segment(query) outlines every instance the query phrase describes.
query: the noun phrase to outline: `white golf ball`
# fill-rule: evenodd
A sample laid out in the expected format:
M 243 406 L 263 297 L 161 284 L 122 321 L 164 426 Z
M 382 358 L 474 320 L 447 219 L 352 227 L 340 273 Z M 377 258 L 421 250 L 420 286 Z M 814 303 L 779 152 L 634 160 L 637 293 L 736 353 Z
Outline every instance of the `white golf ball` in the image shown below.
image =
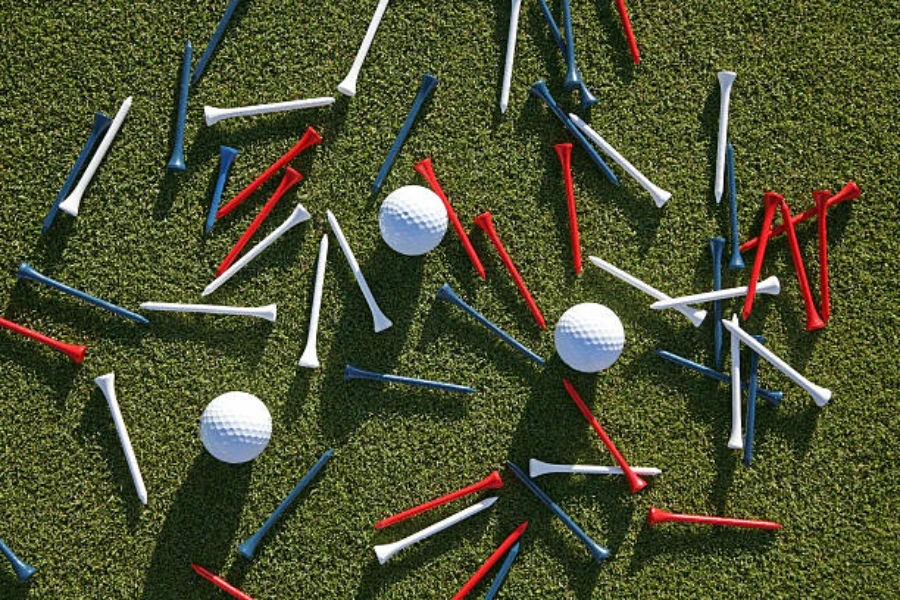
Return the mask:
M 200 437 L 207 451 L 220 461 L 233 464 L 243 463 L 254 459 L 265 449 L 270 440 L 272 427 L 270 413 L 262 401 L 249 393 L 241 392 L 230 392 L 219 396 L 210 402 L 202 414 L 200 429 Z
M 620 320 L 614 312 L 605 306 L 594 303 L 584 303 L 573 306 L 562 315 L 557 323 L 554 334 L 556 350 L 562 360 L 570 367 L 580 372 L 593 373 L 606 369 L 616 362 L 624 348 L 625 338 L 624 330 Z
M 424 254 L 438 246 L 446 232 L 448 224 L 448 215 L 442 200 L 428 188 L 413 185 L 401 187 L 389 194 L 380 207 L 379 216 L 379 225 L 382 237 L 389 247 L 401 254 L 409 256 L 416 256 Z

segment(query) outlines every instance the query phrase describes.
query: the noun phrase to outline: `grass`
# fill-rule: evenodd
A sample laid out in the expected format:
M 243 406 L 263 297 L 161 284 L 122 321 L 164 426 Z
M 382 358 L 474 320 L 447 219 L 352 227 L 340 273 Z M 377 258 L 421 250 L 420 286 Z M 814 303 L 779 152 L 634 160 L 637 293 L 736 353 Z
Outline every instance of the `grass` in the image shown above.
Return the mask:
M 577 148 L 573 165 L 583 248 L 673 294 L 710 286 L 709 236 L 728 234 L 727 209 L 712 198 L 718 107 L 717 70 L 735 69 L 730 135 L 736 149 L 742 238 L 756 233 L 764 190 L 783 192 L 795 212 L 811 205 L 811 191 L 856 180 L 864 196 L 829 215 L 833 318 L 824 332 L 805 333 L 802 304 L 784 240 L 771 245 L 765 270 L 783 278 L 782 295 L 760 300 L 748 327 L 811 379 L 836 391 L 824 410 L 769 366 L 762 369 L 762 385 L 788 393 L 780 409 L 759 405 L 755 463 L 749 469 L 727 448 L 729 391 L 659 360 L 652 351 L 659 347 L 710 363 L 712 328 L 693 329 L 681 316 L 648 311 L 649 299 L 587 264 L 581 278 L 572 275 L 561 178 L 552 146 L 568 136 L 527 88 L 542 77 L 567 110 L 578 105 L 560 86 L 566 70 L 534 3 L 523 7 L 509 113 L 496 111 L 510 3 L 392 1 L 361 74 L 358 97 L 313 111 L 202 125 L 202 105 L 232 106 L 332 94 L 348 69 L 375 5 L 372 0 L 243 3 L 189 103 L 186 174 L 166 175 L 183 43 L 190 38 L 198 58 L 227 2 L 0 1 L 0 191 L 0 302 L 4 316 L 91 349 L 81 368 L 35 343 L 0 334 L 0 536 L 41 571 L 29 587 L 19 586 L 5 565 L 0 570 L 0 598 L 222 598 L 221 593 L 189 571 L 191 560 L 212 568 L 257 598 L 426 598 L 451 596 L 519 521 L 531 521 L 502 598 L 698 597 L 727 594 L 737 597 L 889 596 L 900 587 L 897 503 L 898 295 L 894 259 L 899 254 L 896 48 L 887 33 L 898 25 L 890 3 L 835 1 L 628 2 L 644 63 L 632 68 L 613 3 L 574 0 L 572 10 L 581 72 L 601 100 L 588 120 L 638 167 L 675 196 L 661 211 L 630 178 L 614 189 Z M 448 280 L 462 297 L 545 357 L 554 356 L 551 332 L 539 332 L 485 237 L 473 236 L 488 271 L 487 283 L 477 278 L 454 234 L 424 260 L 399 257 L 381 243 L 370 186 L 426 70 L 441 80 L 386 182 L 385 190 L 420 182 L 411 165 L 427 155 L 464 222 L 487 209 L 550 324 L 575 302 L 599 301 L 619 313 L 629 342 L 617 365 L 596 377 L 573 374 L 554 357 L 543 370 L 496 341 L 452 306 L 432 300 L 439 285 Z M 143 301 L 198 301 L 218 262 L 277 184 L 275 180 L 205 237 L 203 225 L 222 143 L 240 148 L 225 199 L 298 140 L 307 125 L 315 125 L 326 141 L 295 163 L 306 178 L 272 215 L 266 234 L 301 201 L 314 215 L 209 300 L 246 305 L 279 303 L 278 323 L 158 314 L 145 329 L 13 276 L 19 262 L 132 309 Z M 370 526 L 382 517 L 481 478 L 510 459 L 609 464 L 610 459 L 560 386 L 569 376 L 633 464 L 661 467 L 665 474 L 636 497 L 618 479 L 547 477 L 540 485 L 615 557 L 595 567 L 582 546 L 509 476 L 496 508 L 379 566 L 370 546 L 400 538 L 463 505 L 378 533 Z M 248 390 L 266 401 L 274 418 L 273 442 L 259 459 L 241 468 L 219 464 L 203 452 L 197 418 L 210 399 L 229 390 Z M 321 371 L 296 367 L 306 334 L 316 252 L 327 207 L 336 213 L 393 328 L 375 336 L 362 296 L 335 244 L 331 248 L 320 330 Z M 77 221 L 61 215 L 51 232 L 40 237 L 40 225 L 99 109 L 111 116 L 126 95 L 135 95 L 132 111 L 83 202 Z M 763 518 L 785 524 L 778 534 L 643 525 L 650 504 L 672 510 Z M 111 370 L 151 498 L 149 508 L 140 508 L 104 401 L 91 379 Z M 329 446 L 336 456 L 247 563 L 235 551 Z M 367 368 L 474 385 L 481 393 L 468 397 L 341 380 L 346 361 Z M 818 282 L 815 227 L 800 230 L 811 281 Z M 726 273 L 726 286 L 746 280 L 744 271 Z

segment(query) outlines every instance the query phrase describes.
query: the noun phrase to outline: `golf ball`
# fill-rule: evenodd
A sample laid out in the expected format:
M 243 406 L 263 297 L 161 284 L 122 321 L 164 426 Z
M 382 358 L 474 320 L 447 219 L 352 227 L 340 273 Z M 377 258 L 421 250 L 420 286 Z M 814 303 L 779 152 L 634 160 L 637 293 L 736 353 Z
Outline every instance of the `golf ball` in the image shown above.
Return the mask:
M 379 213 L 379 225 L 382 237 L 389 247 L 401 254 L 409 256 L 416 256 L 424 254 L 433 249 L 440 243 L 447 229 L 448 217 L 446 209 L 441 199 L 428 188 L 413 185 L 401 187 L 389 194 L 382 204 Z
M 271 416 L 265 404 L 255 396 L 244 392 L 229 392 L 217 397 L 208 404 L 201 417 L 200 436 L 207 451 L 220 461 L 235 464 L 247 462 L 257 457 L 268 445 L 271 435 Z
M 557 323 L 554 334 L 554 339 L 557 352 L 562 360 L 570 367 L 580 372 L 593 373 L 606 369 L 616 362 L 624 347 L 625 335 L 621 322 L 615 313 L 605 306 L 594 303 L 584 303 L 573 306 L 562 315 Z

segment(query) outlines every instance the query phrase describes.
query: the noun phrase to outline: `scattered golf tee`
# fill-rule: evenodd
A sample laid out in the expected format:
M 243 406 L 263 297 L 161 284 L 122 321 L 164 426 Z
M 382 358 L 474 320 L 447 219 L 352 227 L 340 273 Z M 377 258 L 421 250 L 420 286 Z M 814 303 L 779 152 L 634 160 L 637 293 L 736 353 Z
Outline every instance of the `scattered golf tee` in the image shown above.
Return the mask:
M 504 68 L 500 102 L 500 109 L 501 113 L 505 113 L 508 107 L 515 50 L 519 17 L 522 0 L 511 0 L 511 12 L 508 33 L 505 63 Z
M 217 305 L 193 304 L 158 302 L 146 302 L 139 306 L 144 310 L 153 311 L 189 313 L 197 313 L 215 315 L 242 316 L 254 317 L 266 320 L 270 322 L 275 322 L 277 317 L 277 305 L 273 304 L 257 307 L 240 307 Z
M 532 360 L 541 365 L 545 364 L 545 360 L 526 347 L 466 303 L 456 294 L 448 283 L 444 283 L 438 291 L 436 295 L 438 299 L 446 300 L 459 307 L 485 326 L 508 344 Z
M 11 565 L 20 583 L 25 583 L 36 573 L 37 569 L 21 560 L 9 547 L 1 538 L 0 541 L 0 551 L 6 558 Z
M 246 245 L 272 212 L 283 197 L 289 190 L 303 179 L 302 175 L 292 167 L 288 166 L 285 171 L 282 179 L 275 191 L 217 268 L 216 275 L 220 276 L 232 265 Z
M 328 221 L 342 251 L 366 301 L 373 318 L 374 330 L 377 333 L 385 330 L 391 327 L 392 323 L 388 317 L 382 312 L 375 299 L 336 218 L 329 209 L 326 213 Z
M 254 600 L 253 598 L 215 574 L 200 566 L 192 563 L 191 567 L 197 574 L 216 586 L 226 593 L 238 600 Z
M 736 335 L 747 346 L 806 391 L 813 399 L 818 406 L 823 407 L 828 403 L 832 396 L 832 391 L 813 383 L 794 369 L 770 350 L 757 341 L 737 324 L 723 320 L 723 325 L 729 330 L 732 335 Z
M 271 437 L 272 427 L 271 416 L 265 404 L 257 397 L 245 392 L 235 391 L 220 395 L 208 404 L 200 419 L 200 437 L 205 448 L 215 458 L 228 464 L 239 464 L 254 460 L 267 446 Z
M 408 519 L 437 507 L 478 492 L 503 488 L 503 482 L 498 471 L 494 471 L 485 478 L 475 483 L 440 497 L 421 504 L 381 520 L 374 525 L 374 529 L 382 529 Z
M 774 522 L 707 516 L 672 513 L 667 512 L 651 506 L 649 510 L 647 522 L 652 526 L 666 522 L 673 522 L 751 528 L 769 530 L 775 530 L 783 528 L 780 524 Z
M 88 186 L 104 158 L 123 123 L 131 106 L 133 98 L 129 96 L 123 102 L 84 171 L 78 183 L 69 195 L 59 205 L 59 209 L 74 217 L 78 217 L 81 200 Z
M 344 380 L 362 379 L 373 380 L 388 383 L 394 383 L 440 390 L 444 391 L 464 393 L 476 393 L 475 389 L 467 386 L 428 380 L 379 373 L 363 370 L 348 364 L 345 366 Z
M 303 99 L 276 103 L 253 105 L 229 108 L 221 108 L 210 106 L 204 106 L 204 118 L 206 126 L 211 126 L 223 120 L 239 117 L 244 117 L 323 107 L 332 105 L 336 99 L 332 97 L 317 97 L 319 98 Z
M 562 143 L 554 145 L 554 149 L 560 163 L 563 176 L 569 226 L 570 238 L 570 242 L 572 249 L 573 264 L 576 274 L 580 275 L 582 271 L 582 263 L 579 232 L 578 227 L 574 193 L 574 189 L 571 170 L 571 155 L 573 147 L 571 143 Z
M 219 219 L 227 215 L 243 202 L 281 169 L 291 162 L 294 158 L 305 150 L 320 143 L 323 139 L 313 127 L 307 127 L 305 133 L 296 144 L 231 200 L 217 211 L 216 218 Z
M 188 39 L 185 46 L 180 74 L 179 97 L 177 108 L 175 140 L 172 153 L 166 167 L 170 171 L 184 171 L 186 167 L 184 157 L 184 138 L 187 110 L 192 57 L 192 45 Z
M 716 202 L 720 204 L 724 191 L 725 167 L 729 112 L 730 94 L 737 73 L 729 71 L 722 71 L 717 74 L 720 86 L 720 109 L 717 148 L 717 156 L 714 189 Z
M 442 240 L 448 227 L 448 215 L 444 204 L 440 197 L 428 188 L 415 185 L 408 185 L 391 192 L 383 202 L 379 210 L 379 228 L 384 242 L 395 251 L 406 256 L 420 256 L 436 248 Z
M 122 416 L 115 392 L 115 373 L 108 373 L 93 380 L 100 389 L 107 401 L 113 422 L 115 426 L 138 497 L 142 504 L 146 505 L 148 501 L 148 496 L 135 454 L 133 450 L 129 435 Z
M 755 427 L 755 423 L 756 403 L 758 391 L 758 371 L 759 357 L 757 353 L 751 351 L 749 372 L 749 383 L 746 419 L 746 426 L 744 444 L 744 463 L 749 466 L 752 460 L 753 446 Z M 753 335 L 754 339 L 761 344 L 765 344 L 765 338 L 760 335 Z
M 806 316 L 806 331 L 813 331 L 825 328 L 825 322 L 819 314 L 813 300 L 796 232 L 793 225 L 791 212 L 784 198 L 779 196 L 782 218 L 787 227 L 786 232 L 789 248 L 803 299 Z
M 717 381 L 724 383 L 730 383 L 730 374 L 722 373 L 670 352 L 662 350 L 655 350 L 655 353 L 660 357 L 668 361 L 706 376 Z M 783 392 L 779 391 L 775 391 L 759 388 L 758 395 L 763 398 L 773 406 L 778 407 L 783 399 Z M 749 384 L 743 381 L 741 385 L 743 390 L 749 390 Z
M 755 298 L 757 284 L 761 271 L 767 245 L 771 232 L 771 224 L 781 196 L 773 192 L 766 192 L 764 195 L 764 213 L 760 237 L 760 243 L 755 256 L 749 279 L 748 288 L 742 311 L 742 317 L 745 322 L 751 314 Z
M 460 600 L 468 595 L 478 584 L 496 563 L 515 545 L 528 527 L 528 523 L 526 520 L 514 530 L 497 548 L 481 566 L 453 597 L 453 600 Z
M 737 287 L 717 290 L 655 302 L 651 306 L 652 309 L 659 310 L 671 308 L 681 305 L 694 304 L 699 304 L 746 296 L 748 291 L 748 286 L 739 286 Z M 760 282 L 757 286 L 756 293 L 759 294 L 778 295 L 780 292 L 780 282 L 777 276 L 773 275 Z
M 624 0 L 616 0 L 616 6 L 622 22 L 624 35 L 628 44 L 629 50 L 635 65 L 639 65 L 641 60 L 639 51 L 633 31 L 626 5 Z
M 568 380 L 563 379 L 564 386 L 569 395 L 574 402 L 581 413 L 595 431 L 601 440 L 622 470 L 630 488 L 632 494 L 636 493 L 646 487 L 647 483 L 631 469 L 624 457 L 606 433 L 596 418 L 595 418 L 574 387 Z
M 310 317 L 310 322 L 306 346 L 298 363 L 302 367 L 315 369 L 320 366 L 317 354 L 317 335 L 326 264 L 329 245 L 327 234 L 324 234 L 320 242 L 314 286 Z
M 582 303 L 568 309 L 560 318 L 554 330 L 554 340 L 557 353 L 563 361 L 571 368 L 584 373 L 595 373 L 607 369 L 615 363 L 624 349 L 625 337 L 624 329 L 621 322 L 615 313 L 607 307 L 596 303 Z
M 563 110 L 559 106 L 550 93 L 544 80 L 539 80 L 530 89 L 531 93 L 544 101 L 550 109 L 579 143 L 583 149 L 613 185 L 619 185 L 619 180 L 597 151 L 588 141 Z
M 206 296 L 214 292 L 262 252 L 293 227 L 309 219 L 310 215 L 302 205 L 298 204 L 290 216 L 277 228 L 233 264 L 205 288 L 201 295 Z
M 145 317 L 76 289 L 52 279 L 42 274 L 37 271 L 27 263 L 22 263 L 17 272 L 17 278 L 29 280 L 37 282 L 97 306 L 118 315 L 142 324 L 148 324 L 149 322 Z
M 740 252 L 736 182 L 736 176 L 734 166 L 734 151 L 732 143 L 728 142 L 726 148 L 726 171 L 729 187 L 730 218 L 731 234 L 731 257 L 729 261 L 729 268 L 733 270 L 743 269 L 745 265 Z
M 381 167 L 372 186 L 372 193 L 377 194 L 380 190 L 391 169 L 394 162 L 425 102 L 438 85 L 438 78 L 428 73 L 424 73 L 416 98 Z
M 229 171 L 233 163 L 239 152 L 237 149 L 222 145 L 220 147 L 220 166 L 209 211 L 207 217 L 205 228 L 205 233 L 209 234 L 214 225 L 220 202 Z
M 830 317 L 830 300 L 827 237 L 827 206 L 828 198 L 832 195 L 830 190 L 821 190 L 813 193 L 814 200 L 817 211 L 817 240 L 819 255 L 820 284 L 819 288 L 821 308 L 821 317 L 827 323 Z
M 60 341 L 1 317 L 0 318 L 0 328 L 6 329 L 36 341 L 64 354 L 77 365 L 82 363 L 87 350 L 87 346 L 70 344 Z
M 569 117 L 576 127 L 583 133 L 585 137 L 618 164 L 642 186 L 651 196 L 657 207 L 663 207 L 673 194 L 655 185 L 592 128 L 577 115 L 569 112 Z
M 624 271 L 605 261 L 595 256 L 589 256 L 589 260 L 596 266 L 644 293 L 659 300 L 666 300 L 670 298 L 669 296 Z M 695 327 L 699 327 L 705 318 L 707 313 L 705 310 L 682 306 L 677 306 L 675 310 L 687 317 Z
M 567 72 L 563 82 L 563 88 L 568 91 L 574 90 L 578 85 L 580 74 L 576 65 L 575 56 L 575 43 L 571 18 L 571 9 L 569 0 L 561 0 L 566 47 L 565 59 L 567 67 Z
M 490 507 L 497 501 L 498 497 L 490 497 L 479 502 L 397 542 L 375 546 L 374 550 L 380 564 L 384 564 L 397 553 L 410 546 L 449 528 Z
M 244 558 L 251 559 L 254 557 L 257 547 L 265 535 L 309 484 L 316 475 L 325 465 L 330 459 L 333 454 L 333 449 L 328 449 L 320 458 L 270 516 L 255 534 L 242 544 L 238 546 L 238 551 Z
M 352 97 L 356 95 L 357 81 L 360 71 L 374 38 L 385 11 L 388 5 L 389 0 L 379 0 L 377 6 L 355 58 L 350 70 L 345 78 L 337 87 L 338 91 L 346 96 Z
M 529 291 L 513 262 L 502 243 L 493 224 L 491 212 L 485 212 L 474 219 L 474 223 L 485 232 L 499 254 L 500 258 L 514 282 L 520 294 L 524 299 L 529 310 L 541 329 L 546 329 L 546 322 L 541 312 Z
M 729 439 L 727 445 L 729 449 L 743 449 L 743 439 L 741 421 L 741 399 L 742 401 L 740 358 L 740 341 L 738 337 L 732 334 L 730 346 L 731 352 L 731 430 Z M 732 325 L 738 326 L 738 320 L 737 315 L 733 315 L 731 321 Z
M 859 187 L 855 182 L 850 181 L 836 194 L 828 199 L 826 203 L 826 208 L 830 209 L 845 201 L 859 198 L 861 194 Z M 793 216 L 791 222 L 795 227 L 799 224 L 817 216 L 818 211 L 817 207 L 813 207 L 797 215 Z M 749 240 L 740 246 L 740 251 L 745 252 L 757 248 L 759 241 L 759 236 Z M 774 237 L 783 233 L 786 231 L 786 224 L 782 224 L 770 231 L 770 237 Z
M 193 71 L 191 79 L 192 86 L 197 83 L 204 72 L 207 65 L 213 53 L 224 33 L 240 0 L 230 0 L 230 1 L 201 57 Z
M 714 237 L 709 240 L 712 257 L 713 275 L 713 290 L 717 291 L 721 289 L 721 266 L 723 253 L 726 241 L 721 237 Z M 722 314 L 722 308 L 721 301 L 714 301 L 713 305 L 714 319 L 714 361 L 717 369 L 721 368 L 722 348 L 722 328 L 721 324 Z
M 483 600 L 492 600 L 495 598 L 519 552 L 520 545 L 517 541 L 509 550 L 490 587 Z
M 507 461 L 507 466 L 516 476 L 556 517 L 560 519 L 587 548 L 596 563 L 600 563 L 609 556 L 609 550 L 601 546 L 594 541 L 540 488 L 516 465 L 510 461 Z
M 567 47 L 566 43 L 563 39 L 559 28 L 545 0 L 538 0 L 542 13 L 550 31 L 564 60 L 567 58 Z M 597 104 L 598 100 L 589 90 L 583 80 L 576 64 L 575 71 L 578 80 L 578 84 L 580 91 L 580 108 L 587 109 Z
M 532 479 L 549 474 L 570 474 L 593 475 L 625 475 L 622 467 L 614 466 L 578 465 L 569 465 L 548 463 L 535 459 L 530 459 L 529 464 L 529 474 Z M 662 471 L 658 468 L 644 467 L 630 467 L 631 471 L 637 475 L 643 477 L 661 475 Z
M 69 193 L 84 164 L 111 124 L 111 118 L 100 112 L 96 112 L 91 132 L 69 173 L 63 185 L 53 203 L 42 225 L 41 234 L 46 233 L 52 225 L 59 210 L 59 206 Z
M 414 169 L 426 180 L 432 189 L 441 199 L 444 204 L 447 214 L 462 244 L 467 255 L 476 271 L 483 280 L 486 279 L 486 272 L 469 238 L 449 200 L 439 183 L 433 169 L 431 158 L 426 158 L 414 165 Z

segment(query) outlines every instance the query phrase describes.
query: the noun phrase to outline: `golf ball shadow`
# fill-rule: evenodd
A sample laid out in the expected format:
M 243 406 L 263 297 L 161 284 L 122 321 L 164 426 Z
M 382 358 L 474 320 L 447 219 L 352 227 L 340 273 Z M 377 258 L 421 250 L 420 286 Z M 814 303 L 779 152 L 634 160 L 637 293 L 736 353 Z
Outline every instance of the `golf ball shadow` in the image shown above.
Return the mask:
M 606 369 L 613 365 L 622 353 L 625 341 L 624 327 L 615 313 L 607 307 L 596 303 L 582 303 L 569 308 L 558 320 L 554 333 L 555 346 L 559 357 L 570 367 L 583 373 L 595 373 Z
M 407 256 L 421 256 L 439 245 L 445 235 L 448 225 L 448 213 L 442 201 L 432 190 L 421 186 L 411 185 L 402 187 L 389 194 L 382 204 L 379 211 L 379 226 L 382 237 L 387 245 L 397 252 Z
M 209 403 L 201 417 L 200 436 L 205 448 L 212 456 L 225 463 L 238 464 L 254 460 L 267 446 L 271 437 L 272 425 L 270 413 L 264 403 L 255 396 L 245 392 L 229 392 L 219 396 Z

